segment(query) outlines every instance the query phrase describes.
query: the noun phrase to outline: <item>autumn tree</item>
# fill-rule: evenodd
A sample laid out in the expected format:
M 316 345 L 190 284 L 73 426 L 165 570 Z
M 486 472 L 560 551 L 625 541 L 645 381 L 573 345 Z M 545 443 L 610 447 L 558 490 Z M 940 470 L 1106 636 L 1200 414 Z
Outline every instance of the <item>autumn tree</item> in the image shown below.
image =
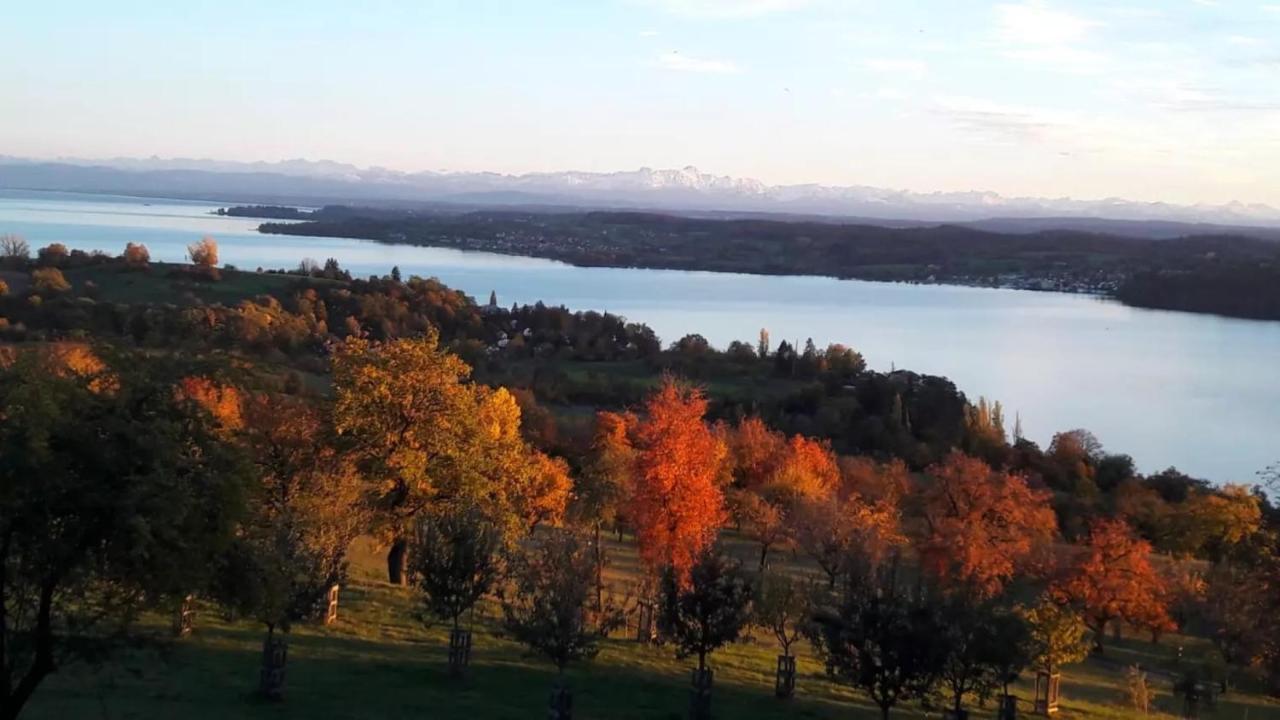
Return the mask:
M 219 249 L 216 240 L 206 235 L 199 241 L 188 246 L 188 257 L 193 265 L 208 268 L 216 267 L 219 261 Z
M 597 609 L 602 608 L 604 588 L 603 571 L 607 560 L 602 541 L 602 528 L 607 525 L 619 531 L 626 518 L 625 502 L 630 494 L 635 465 L 635 452 L 630 439 L 630 433 L 636 422 L 633 415 L 602 411 L 597 413 L 590 450 L 582 471 L 578 476 L 569 512 L 576 523 L 589 527 L 593 534 L 592 552 L 594 560 L 593 572 Z
M 261 394 L 247 397 L 239 410 L 232 410 L 235 392 L 204 379 L 188 380 L 180 390 L 211 410 L 224 430 L 231 433 L 246 450 L 254 469 L 248 497 L 248 509 L 233 547 L 221 564 L 215 591 L 225 605 L 256 618 L 266 626 L 265 646 L 285 643 L 287 635 L 276 637 L 277 630 L 287 634 L 295 622 L 316 615 L 332 585 L 346 582 L 348 547 L 368 526 L 365 487 L 351 455 L 339 446 L 326 411 L 294 398 Z M 262 687 L 268 695 L 280 692 L 282 687 Z
M 69 372 L 45 351 L 28 351 L 0 367 L 0 719 L 16 719 L 43 681 L 63 664 L 79 659 L 100 657 L 122 639 L 139 613 L 169 601 L 175 591 L 203 585 L 211 566 L 230 540 L 245 477 L 241 456 L 218 437 L 199 408 L 169 391 L 179 374 L 171 361 L 143 356 L 108 357 L 95 372 Z
M 772 480 L 785 452 L 786 440 L 784 435 L 768 427 L 759 417 L 752 416 L 742 419 L 728 436 L 729 459 L 735 487 L 754 491 L 758 491 Z
M 984 461 L 954 452 L 942 463 L 929 469 L 930 480 L 923 490 L 923 504 L 927 533 L 920 549 L 923 566 L 946 586 L 962 584 L 988 596 L 996 595 L 1034 551 L 1052 538 L 1056 529 L 1056 521 L 1047 493 L 1032 490 L 1021 476 L 993 471 Z
M 148 267 L 151 259 L 149 251 L 144 244 L 138 243 L 128 242 L 121 256 L 127 267 L 134 269 L 144 269 Z
M 668 377 L 646 402 L 645 416 L 636 429 L 637 461 L 630 510 L 635 525 L 641 558 L 652 572 L 670 566 L 679 584 L 683 585 L 694 562 L 711 544 L 725 517 L 723 495 L 716 481 L 726 454 L 725 445 L 703 421 L 707 403 L 700 391 L 683 387 Z
M 796 434 L 787 443 L 780 462 L 770 476 L 764 489 L 766 494 L 783 505 L 799 498 L 821 498 L 829 495 L 837 489 L 841 480 L 840 470 L 829 443 L 810 439 Z
M 373 488 L 382 537 L 389 543 L 388 570 L 392 582 L 403 582 L 409 534 L 418 515 L 430 509 L 482 508 L 504 536 L 518 534 L 537 522 L 558 520 L 568 496 L 568 484 L 563 465 L 534 455 L 519 433 L 520 411 L 514 399 L 503 389 L 494 390 L 466 382 L 470 369 L 459 359 L 441 348 L 433 331 L 424 337 L 376 344 L 361 338 L 350 338 L 335 349 L 333 361 L 335 426 L 359 454 L 361 470 Z
M 1069 604 L 1080 612 L 1090 630 L 1094 632 L 1095 650 L 1103 653 L 1106 625 L 1117 620 L 1144 627 L 1173 627 L 1166 608 L 1166 592 L 1164 580 L 1150 563 L 1151 545 L 1145 541 L 1138 539 L 1124 521 L 1112 519 L 1097 519 L 1091 526 L 1086 543 L 1063 577 L 1054 583 L 1052 590 L 1058 600 Z
M 66 292 L 72 288 L 70 284 L 59 269 L 55 267 L 40 267 L 31 272 L 32 288 L 35 292 L 53 294 Z
M 355 465 L 354 457 L 343 449 L 333 431 L 327 411 L 294 398 L 261 394 L 249 397 L 243 404 L 242 430 L 238 433 L 256 470 L 250 501 L 251 511 L 241 538 L 260 589 L 255 603 L 245 610 L 257 615 L 271 633 L 278 628 L 287 632 L 291 624 L 314 613 L 330 586 L 346 581 L 348 548 L 354 539 L 369 526 L 365 487 Z M 227 390 L 217 394 L 205 393 L 221 418 L 231 418 Z
M 757 569 L 763 572 L 766 567 L 770 550 L 790 541 L 790 527 L 785 510 L 778 503 L 773 502 L 750 490 L 734 490 L 731 496 L 735 513 L 740 520 L 747 535 L 761 545 Z
M 875 570 L 906 541 L 901 533 L 898 507 L 884 501 L 869 503 L 857 495 L 841 498 L 837 492 L 822 498 L 798 500 L 791 508 L 791 532 L 796 542 L 815 562 L 825 574 L 830 588 L 834 588 L 841 573 L 849 569 L 851 562 L 861 563 L 864 570 Z
M 40 248 L 37 252 L 37 264 L 44 267 L 64 267 L 70 255 L 66 246 L 61 243 L 51 243 L 50 245 Z

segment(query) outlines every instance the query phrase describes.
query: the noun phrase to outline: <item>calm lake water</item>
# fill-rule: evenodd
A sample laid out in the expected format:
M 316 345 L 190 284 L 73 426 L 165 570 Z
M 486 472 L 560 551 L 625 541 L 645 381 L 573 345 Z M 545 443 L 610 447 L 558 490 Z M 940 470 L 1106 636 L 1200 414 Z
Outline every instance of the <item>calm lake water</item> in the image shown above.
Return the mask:
M 405 275 L 433 276 L 478 298 L 496 290 L 500 304 L 543 302 L 579 309 L 606 310 L 649 325 L 667 342 L 697 331 L 720 347 L 735 339 L 754 341 L 763 326 L 774 340 L 840 342 L 860 350 L 874 369 L 895 367 L 948 376 L 974 400 L 981 395 L 1004 402 L 1009 424 L 1019 412 L 1027 437 L 1045 445 L 1055 431 L 1081 427 L 1094 431 L 1109 451 L 1129 453 L 1147 473 L 1170 466 L 1217 481 L 1254 482 L 1258 471 L 1280 458 L 1280 324 L 1138 309 L 1090 297 L 1005 290 L 875 283 L 807 277 L 768 277 L 697 272 L 578 268 L 543 260 L 336 239 L 260 235 L 255 230 L 259 221 L 210 216 L 214 204 L 87 195 L 0 190 L 0 233 L 22 234 L 34 248 L 56 241 L 73 248 L 119 252 L 128 241 L 145 243 L 156 260 L 183 261 L 187 244 L 207 234 L 219 240 L 221 260 L 244 269 L 294 267 L 302 258 L 335 259 L 356 274 L 384 273 L 397 264 Z

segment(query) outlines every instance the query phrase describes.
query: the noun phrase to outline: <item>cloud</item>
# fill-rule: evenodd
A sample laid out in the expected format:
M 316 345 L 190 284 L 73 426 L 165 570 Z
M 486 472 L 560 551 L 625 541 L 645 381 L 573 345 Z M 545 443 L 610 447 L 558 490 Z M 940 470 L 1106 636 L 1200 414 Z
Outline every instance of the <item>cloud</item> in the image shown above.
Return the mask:
M 701 58 L 674 52 L 659 55 L 656 62 L 660 68 L 671 71 L 713 74 L 728 74 L 740 72 L 738 66 L 730 61 L 718 59 Z
M 1004 141 L 1039 141 L 1047 139 L 1051 131 L 1061 124 L 1044 112 L 1034 109 L 1013 106 L 973 97 L 951 96 L 935 99 L 936 110 L 961 128 L 988 138 Z
M 684 17 L 700 19 L 748 19 L 797 10 L 809 4 L 809 0 L 640 0 L 645 4 L 670 14 Z
M 878 73 L 900 76 L 920 77 L 928 73 L 928 64 L 923 61 L 912 59 L 886 58 L 869 58 L 862 63 L 866 69 Z
M 996 36 L 1004 57 L 1050 66 L 1067 72 L 1091 72 L 1099 69 L 1107 62 L 1104 56 L 1084 46 L 1089 35 L 1103 24 L 1097 21 L 1056 9 L 1043 0 L 1029 0 L 1021 3 L 1007 3 L 996 6 Z

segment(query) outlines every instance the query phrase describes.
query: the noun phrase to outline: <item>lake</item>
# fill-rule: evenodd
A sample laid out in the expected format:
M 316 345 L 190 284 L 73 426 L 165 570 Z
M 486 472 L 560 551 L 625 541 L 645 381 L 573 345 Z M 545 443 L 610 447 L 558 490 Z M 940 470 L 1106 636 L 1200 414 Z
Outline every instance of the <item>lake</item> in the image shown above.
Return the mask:
M 501 304 L 537 302 L 613 312 L 652 327 L 666 343 L 696 331 L 721 348 L 734 338 L 754 342 L 761 328 L 768 328 L 774 341 L 842 343 L 860 350 L 875 369 L 903 368 L 949 377 L 974 401 L 980 396 L 1003 401 L 1009 425 L 1019 413 L 1027 437 L 1045 446 L 1055 431 L 1084 427 L 1095 433 L 1109 451 L 1129 453 L 1146 473 L 1170 466 L 1219 482 L 1255 482 L 1257 472 L 1280 458 L 1280 323 L 1137 309 L 1094 297 L 1007 290 L 862 282 L 810 277 L 782 277 L 629 269 L 578 268 L 551 261 L 444 249 L 386 245 L 346 239 L 260 235 L 255 229 L 259 221 L 209 215 L 216 204 L 75 194 L 0 190 L 0 233 L 22 234 L 34 248 L 58 241 L 74 248 L 120 253 L 127 241 L 146 243 L 156 261 L 183 261 L 186 245 L 206 234 L 219 240 L 221 261 L 244 269 L 294 267 L 304 258 L 334 258 L 355 274 L 386 274 L 394 264 L 406 275 L 433 276 L 480 299 L 495 291 Z

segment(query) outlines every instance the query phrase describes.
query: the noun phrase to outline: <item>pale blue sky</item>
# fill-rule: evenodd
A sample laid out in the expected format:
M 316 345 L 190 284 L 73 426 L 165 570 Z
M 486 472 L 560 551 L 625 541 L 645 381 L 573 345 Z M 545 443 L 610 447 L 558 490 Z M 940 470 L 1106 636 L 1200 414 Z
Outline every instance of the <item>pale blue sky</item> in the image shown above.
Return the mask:
M 0 153 L 41 157 L 164 156 L 239 160 L 328 159 L 407 170 L 608 170 L 695 165 L 705 171 L 786 183 L 866 184 L 924 191 L 977 189 L 1012 194 L 1213 202 L 1234 200 L 1280 204 L 1280 0 L 1009 0 L 1005 2 L 970 0 L 660 0 L 268 2 L 12 1 L 5 9 L 5 62 L 0 65 Z

